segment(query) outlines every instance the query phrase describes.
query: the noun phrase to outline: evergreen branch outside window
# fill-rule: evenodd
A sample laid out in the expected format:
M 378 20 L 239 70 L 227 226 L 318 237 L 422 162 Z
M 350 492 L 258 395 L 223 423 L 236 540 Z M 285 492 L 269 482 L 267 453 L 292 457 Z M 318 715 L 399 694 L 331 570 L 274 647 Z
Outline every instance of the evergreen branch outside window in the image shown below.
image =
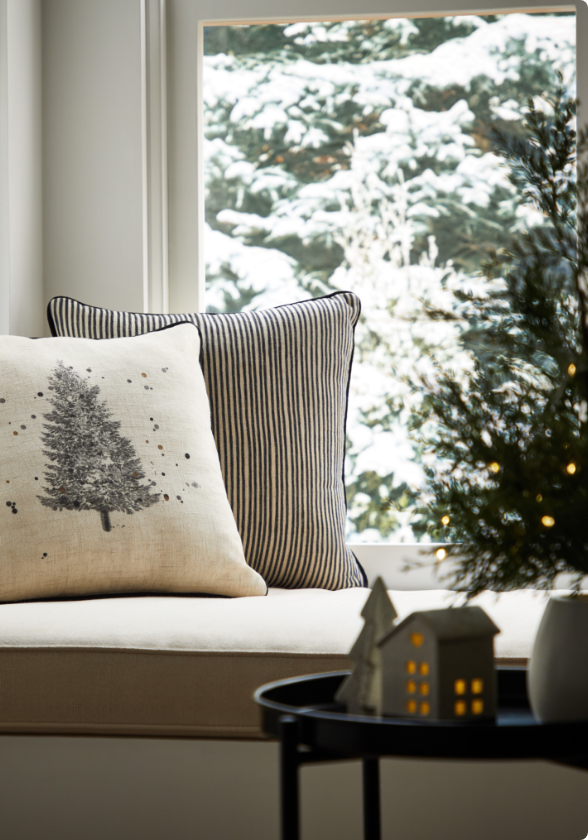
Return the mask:
M 435 375 L 420 378 L 417 389 L 423 398 L 422 410 L 413 414 L 411 427 L 422 445 L 437 457 L 427 469 L 428 492 L 421 498 L 417 527 L 433 537 L 459 544 L 447 551 L 458 561 L 453 583 L 468 590 L 469 598 L 485 589 L 506 590 L 530 586 L 549 589 L 560 572 L 573 572 L 576 587 L 588 570 L 588 532 L 585 525 L 588 502 L 588 339 L 586 295 L 588 174 L 585 159 L 588 143 L 585 130 L 576 140 L 575 105 L 561 84 L 554 97 L 544 97 L 542 108 L 529 99 L 523 136 L 494 131 L 495 148 L 509 168 L 509 177 L 524 199 L 542 214 L 543 222 L 513 238 L 507 247 L 493 253 L 483 269 L 484 282 L 475 294 L 455 291 L 458 311 L 466 326 L 459 340 L 471 359 L 470 369 L 451 373 L 438 366 Z M 429 314 L 435 319 L 455 316 L 429 306 Z

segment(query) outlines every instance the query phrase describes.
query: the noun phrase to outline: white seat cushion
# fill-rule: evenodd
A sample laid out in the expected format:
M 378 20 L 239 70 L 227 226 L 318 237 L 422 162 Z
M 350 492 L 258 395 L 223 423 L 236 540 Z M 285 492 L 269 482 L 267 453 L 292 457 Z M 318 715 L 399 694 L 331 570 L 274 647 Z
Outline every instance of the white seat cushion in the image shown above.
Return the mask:
M 201 597 L 147 596 L 0 604 L 0 732 L 39 732 L 244 737 L 260 737 L 259 712 L 252 699 L 253 690 L 263 683 L 301 674 L 347 669 L 347 653 L 363 624 L 360 612 L 369 590 L 357 588 L 334 591 L 311 589 L 293 590 L 271 589 L 267 598 L 247 597 L 232 599 Z M 524 664 L 529 656 L 534 636 L 546 602 L 543 594 L 526 591 L 501 594 L 485 593 L 476 600 L 503 631 L 495 640 L 498 664 Z M 401 618 L 414 610 L 447 606 L 456 593 L 426 590 L 389 592 Z

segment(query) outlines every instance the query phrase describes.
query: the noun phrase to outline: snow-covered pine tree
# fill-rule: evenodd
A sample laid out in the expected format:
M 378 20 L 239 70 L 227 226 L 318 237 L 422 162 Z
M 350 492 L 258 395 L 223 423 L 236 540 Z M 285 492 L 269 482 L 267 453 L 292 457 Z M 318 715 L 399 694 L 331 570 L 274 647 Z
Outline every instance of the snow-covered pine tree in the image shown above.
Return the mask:
M 347 711 L 351 714 L 380 713 L 382 688 L 381 681 L 380 653 L 377 642 L 391 627 L 397 615 L 396 611 L 389 597 L 383 579 L 378 577 L 374 583 L 370 594 L 362 610 L 361 615 L 365 623 L 349 654 L 350 658 L 356 663 L 354 669 L 338 690 L 335 700 L 346 705 Z
M 558 67 L 573 82 L 575 34 L 574 14 L 498 15 L 211 27 L 205 29 L 205 123 L 207 300 L 209 311 L 234 311 L 270 306 L 350 287 L 368 304 L 370 273 L 358 271 L 369 250 L 367 269 L 376 270 L 378 288 L 358 330 L 349 412 L 347 484 L 351 528 L 371 541 L 393 536 L 411 541 L 410 510 L 414 510 L 415 488 L 423 484 L 422 451 L 407 435 L 408 418 L 413 407 L 398 379 L 415 369 L 415 358 L 426 361 L 447 330 L 444 323 L 425 329 L 413 320 L 406 306 L 415 296 L 434 297 L 453 269 L 453 280 L 477 274 L 488 247 L 501 248 L 528 223 L 516 188 L 508 182 L 490 145 L 492 126 L 520 131 L 521 113 L 527 98 L 554 94 Z M 401 177 L 406 201 L 404 220 L 391 237 L 381 211 L 396 207 Z M 404 243 L 400 262 L 393 253 L 399 237 Z M 346 230 L 354 235 L 345 243 Z
M 131 442 L 119 433 L 121 423 L 110 419 L 111 413 L 104 402 L 99 401 L 99 386 L 91 386 L 71 368 L 59 362 L 48 382 L 54 395 L 48 399 L 54 410 L 44 414 L 43 453 L 52 463 L 46 467 L 44 489 L 48 496 L 37 496 L 42 504 L 56 511 L 69 510 L 94 510 L 99 512 L 102 527 L 106 532 L 112 529 L 110 515 L 114 510 L 129 514 L 160 502 L 160 494 L 152 492 L 151 484 L 142 484 L 145 474 Z

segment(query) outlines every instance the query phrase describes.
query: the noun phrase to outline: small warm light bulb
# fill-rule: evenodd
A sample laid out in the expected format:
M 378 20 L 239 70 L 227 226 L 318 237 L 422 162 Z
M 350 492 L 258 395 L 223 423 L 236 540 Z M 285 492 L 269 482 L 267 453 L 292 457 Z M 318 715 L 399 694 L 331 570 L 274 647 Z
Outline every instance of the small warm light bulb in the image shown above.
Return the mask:
M 445 559 L 447 555 L 447 553 L 445 549 L 441 548 L 436 551 L 436 556 L 439 561 L 441 561 Z
M 496 462 L 494 462 L 489 465 L 490 472 L 491 471 L 497 474 L 500 470 L 500 465 Z
M 444 526 L 447 526 L 448 525 L 450 521 L 450 517 L 447 515 L 446 515 L 442 517 L 441 522 Z
M 554 526 L 555 522 L 554 518 L 550 516 L 547 515 L 542 517 L 541 521 L 544 526 L 550 528 Z
M 462 679 L 457 679 L 454 684 L 454 690 L 456 695 L 462 695 L 466 693 L 466 682 Z
M 568 474 L 573 475 L 576 473 L 577 469 L 576 464 L 572 462 L 567 465 L 566 470 Z
M 543 496 L 540 494 L 539 493 L 536 497 L 536 501 L 540 503 L 543 499 Z
M 574 363 L 570 364 L 567 370 L 568 370 L 568 374 L 572 377 L 575 375 L 576 371 L 577 370 L 575 365 L 573 364 Z

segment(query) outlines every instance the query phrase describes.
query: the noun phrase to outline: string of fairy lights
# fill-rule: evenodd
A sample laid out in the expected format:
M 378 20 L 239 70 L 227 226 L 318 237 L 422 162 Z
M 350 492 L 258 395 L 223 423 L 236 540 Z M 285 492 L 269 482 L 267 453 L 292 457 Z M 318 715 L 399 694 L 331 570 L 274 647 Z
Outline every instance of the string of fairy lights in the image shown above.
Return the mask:
M 553 516 L 546 514 L 541 517 L 541 522 L 544 527 L 551 528 L 555 526 L 555 520 Z M 572 460 L 565 466 L 565 470 L 569 476 L 575 475 L 577 471 L 577 465 Z M 447 550 L 443 548 L 438 548 L 435 553 L 437 561 L 443 561 L 447 556 Z M 497 474 L 500 472 L 500 464 L 496 461 L 489 464 L 488 468 L 492 473 Z M 576 365 L 572 363 L 567 367 L 567 372 L 571 379 L 574 377 L 577 371 Z M 451 519 L 449 515 L 446 514 L 441 517 L 441 524 L 445 527 L 449 526 Z M 539 493 L 536 497 L 536 501 L 540 504 L 543 500 L 543 496 Z

